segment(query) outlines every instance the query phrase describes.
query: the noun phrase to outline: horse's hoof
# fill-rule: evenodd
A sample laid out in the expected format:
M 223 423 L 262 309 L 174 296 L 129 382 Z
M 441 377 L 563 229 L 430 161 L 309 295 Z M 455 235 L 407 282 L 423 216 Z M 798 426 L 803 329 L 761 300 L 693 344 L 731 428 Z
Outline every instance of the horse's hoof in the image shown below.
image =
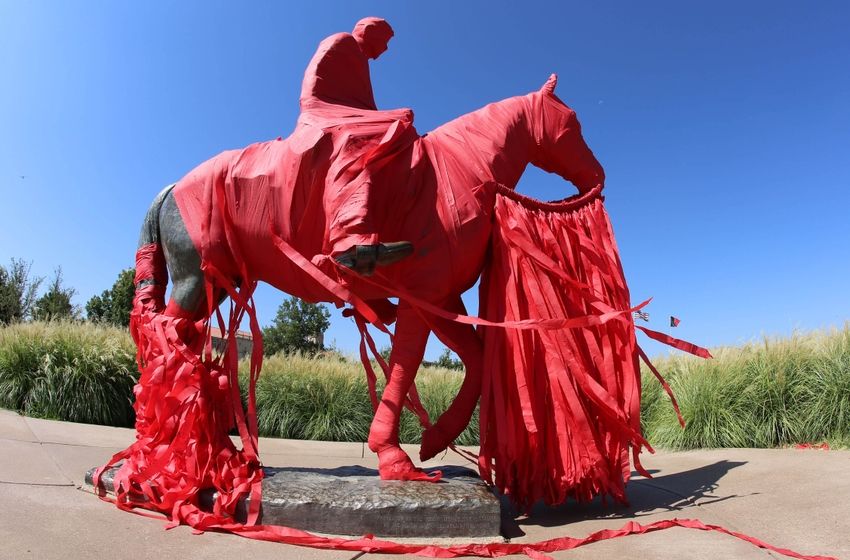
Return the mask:
M 401 449 L 396 447 L 377 452 L 379 460 L 379 475 L 382 480 L 396 480 L 438 482 L 442 477 L 442 471 L 436 471 L 427 473 L 415 467 L 406 453 Z
M 447 437 L 443 431 L 436 425 L 435 425 L 423 431 L 419 455 L 421 461 L 426 461 L 436 456 L 447 449 L 452 442 L 446 441 Z
M 414 469 L 414 471 L 406 474 L 402 480 L 411 481 L 418 481 L 435 483 L 440 481 L 442 477 L 442 470 L 435 470 L 428 473 L 425 472 L 420 469 Z

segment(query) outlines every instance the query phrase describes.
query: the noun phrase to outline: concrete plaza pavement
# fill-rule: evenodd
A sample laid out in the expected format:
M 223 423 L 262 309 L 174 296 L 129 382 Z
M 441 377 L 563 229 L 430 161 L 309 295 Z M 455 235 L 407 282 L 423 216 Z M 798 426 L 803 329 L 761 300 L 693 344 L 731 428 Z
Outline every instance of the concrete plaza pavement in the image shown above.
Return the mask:
M 630 506 L 570 503 L 557 508 L 540 508 L 509 523 L 511 542 L 534 542 L 565 536 L 582 537 L 601 529 L 618 529 L 631 520 L 644 525 L 661 519 L 694 518 L 753 536 L 773 545 L 809 555 L 823 555 L 850 560 L 850 451 L 799 450 L 721 449 L 644 455 L 643 465 L 653 474 L 652 480 L 636 477 L 629 485 Z M 134 440 L 134 430 L 26 418 L 8 410 L 0 410 L 0 559 L 145 559 L 244 558 L 252 560 L 295 558 L 348 559 L 379 556 L 375 554 L 313 549 L 258 541 L 217 533 L 194 535 L 184 526 L 165 532 L 163 521 L 125 513 L 83 490 L 85 471 L 106 461 Z M 591 544 L 578 549 L 550 554 L 555 559 L 751 559 L 783 557 L 721 533 L 676 528 L 643 535 L 635 535 Z M 264 465 L 329 468 L 347 465 L 377 466 L 375 458 L 361 443 L 331 443 L 260 438 L 260 449 Z M 461 458 L 451 453 L 424 465 L 465 464 Z

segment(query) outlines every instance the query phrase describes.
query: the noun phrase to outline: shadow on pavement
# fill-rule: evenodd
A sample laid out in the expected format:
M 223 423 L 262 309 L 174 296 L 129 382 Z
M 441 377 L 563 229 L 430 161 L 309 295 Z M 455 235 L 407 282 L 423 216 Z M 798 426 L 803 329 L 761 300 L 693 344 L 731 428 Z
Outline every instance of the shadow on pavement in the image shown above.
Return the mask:
M 715 463 L 689 470 L 647 479 L 643 478 L 633 479 L 627 484 L 628 505 L 613 503 L 610 498 L 605 505 L 599 497 L 588 503 L 582 504 L 571 501 L 556 507 L 547 506 L 541 502 L 535 505 L 528 515 L 518 513 L 506 499 L 502 497 L 503 520 L 502 533 L 508 538 L 516 538 L 524 535 L 522 525 L 535 525 L 545 527 L 561 526 L 590 519 L 638 518 L 664 511 L 679 511 L 689 508 L 737 498 L 738 495 L 715 495 L 719 481 L 731 470 L 747 462 L 722 460 Z M 654 475 L 657 471 L 649 471 Z

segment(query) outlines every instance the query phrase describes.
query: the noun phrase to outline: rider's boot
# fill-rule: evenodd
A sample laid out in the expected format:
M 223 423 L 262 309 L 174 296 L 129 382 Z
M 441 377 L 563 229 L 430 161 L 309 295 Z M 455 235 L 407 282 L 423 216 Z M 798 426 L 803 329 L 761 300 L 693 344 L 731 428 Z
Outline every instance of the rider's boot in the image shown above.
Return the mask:
M 356 245 L 335 257 L 336 262 L 364 276 L 371 276 L 374 272 L 376 266 L 386 266 L 397 262 L 413 254 L 413 246 L 410 242 L 402 241 L 401 242 L 385 243 L 370 245 Z

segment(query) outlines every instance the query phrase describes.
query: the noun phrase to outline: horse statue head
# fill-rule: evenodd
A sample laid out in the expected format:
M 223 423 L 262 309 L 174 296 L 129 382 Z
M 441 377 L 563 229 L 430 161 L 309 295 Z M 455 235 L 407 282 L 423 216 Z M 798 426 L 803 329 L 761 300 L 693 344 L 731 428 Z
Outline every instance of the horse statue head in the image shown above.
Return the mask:
M 574 111 L 555 94 L 557 75 L 553 73 L 538 91 L 493 103 L 441 126 L 427 135 L 444 158 L 453 160 L 455 168 L 467 167 L 474 177 L 465 177 L 469 181 L 492 181 L 514 190 L 528 163 L 557 175 L 574 184 L 581 194 L 604 184 L 605 175 L 603 169 L 582 137 L 581 127 Z M 458 175 L 465 174 L 458 169 Z
M 565 104 L 555 93 L 558 79 L 556 74 L 552 74 L 537 93 L 531 94 L 534 99 L 535 112 L 532 116 L 534 120 L 535 148 L 532 152 L 530 163 L 546 171 L 557 174 L 573 183 L 582 194 L 596 186 L 604 184 L 605 175 L 602 167 L 595 158 L 585 142 L 581 133 L 581 127 L 574 111 Z

